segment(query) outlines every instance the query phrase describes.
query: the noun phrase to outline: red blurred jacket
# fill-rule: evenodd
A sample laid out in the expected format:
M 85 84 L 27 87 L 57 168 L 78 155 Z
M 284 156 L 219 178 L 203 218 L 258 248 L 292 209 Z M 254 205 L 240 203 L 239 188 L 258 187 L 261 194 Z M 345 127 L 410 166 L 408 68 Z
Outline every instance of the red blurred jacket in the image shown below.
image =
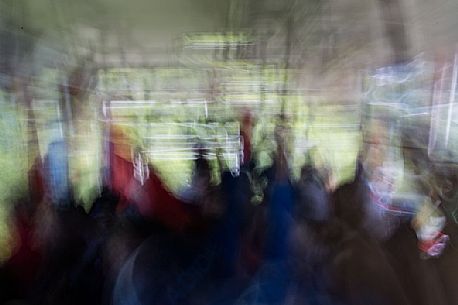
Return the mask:
M 183 203 L 169 192 L 153 168 L 149 165 L 149 177 L 145 180 L 143 185 L 134 178 L 134 166 L 132 161 L 116 153 L 116 144 L 110 142 L 110 177 L 112 189 L 118 193 L 121 197 L 118 207 L 118 211 L 122 211 L 127 207 L 132 204 L 136 206 L 142 216 L 159 221 L 167 227 L 173 230 L 182 231 L 190 222 L 190 216 L 186 210 Z

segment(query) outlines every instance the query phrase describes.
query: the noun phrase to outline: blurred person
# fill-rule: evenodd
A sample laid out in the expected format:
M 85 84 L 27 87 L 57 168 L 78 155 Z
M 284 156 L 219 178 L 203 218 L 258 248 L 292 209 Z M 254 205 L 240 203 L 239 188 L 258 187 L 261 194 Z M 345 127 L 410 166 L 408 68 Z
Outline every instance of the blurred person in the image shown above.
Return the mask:
M 335 245 L 333 239 L 335 235 L 333 232 L 335 225 L 333 221 L 330 203 L 330 195 L 327 183 L 328 179 L 324 170 L 320 173 L 318 169 L 310 161 L 301 168 L 301 175 L 296 184 L 296 193 L 295 222 L 292 234 L 292 260 L 295 266 L 293 276 L 293 295 L 295 299 L 299 298 L 311 303 L 324 304 L 339 304 L 339 299 L 331 293 L 333 284 L 332 273 L 332 250 Z
M 375 121 L 372 126 L 373 131 L 366 134 L 363 150 L 361 155 L 358 159 L 357 169 L 354 181 L 341 186 L 333 193 L 333 202 L 337 217 L 346 222 L 347 225 L 368 235 L 372 238 L 379 240 L 386 240 L 391 236 L 396 227 L 397 219 L 390 214 L 387 210 L 390 208 L 397 181 L 397 170 L 403 170 L 392 165 L 394 164 L 399 165 L 395 160 L 390 160 L 393 147 L 388 143 L 389 139 L 388 132 L 385 121 Z
M 11 234 L 10 239 L 11 255 L 0 268 L 1 277 L 0 290 L 0 302 L 5 302 L 10 298 L 28 300 L 32 295 L 39 273 L 44 261 L 46 252 L 46 246 L 51 236 L 51 232 L 44 228 L 52 223 L 51 219 L 46 215 L 49 213 L 43 213 L 44 210 L 52 210 L 48 202 L 49 194 L 45 177 L 46 177 L 45 169 L 42 161 L 41 156 L 37 156 L 34 162 L 28 172 L 28 193 L 12 204 L 12 212 L 8 220 L 10 222 Z
M 144 218 L 157 221 L 166 227 L 173 230 L 182 230 L 190 223 L 190 217 L 184 207 L 183 203 L 174 196 L 166 187 L 156 171 L 147 161 L 145 157 L 137 150 L 133 149 L 131 141 L 124 131 L 118 127 L 112 125 L 110 134 L 109 157 L 109 179 L 108 183 L 112 191 L 118 194 L 120 198 L 117 208 L 118 212 L 122 211 L 127 212 L 135 210 Z
M 120 247 L 116 248 L 112 247 L 113 242 L 118 234 L 122 234 L 118 228 L 121 224 L 120 219 L 116 213 L 116 205 L 119 201 L 119 197 L 106 186 L 104 186 L 100 194 L 95 200 L 89 212 L 89 216 L 93 226 L 92 233 L 92 237 L 88 242 L 86 249 L 82 258 L 80 270 L 86 273 L 84 280 L 87 293 L 93 304 L 109 304 L 111 299 L 111 294 L 117 273 L 118 262 L 122 260 L 123 253 L 120 251 Z
M 420 252 L 422 258 L 427 258 L 436 257 L 442 254 L 449 240 L 449 236 L 442 232 L 446 224 L 446 218 L 439 206 L 441 202 L 431 182 L 431 175 L 428 174 L 416 183 L 417 187 L 417 193 L 422 195 L 423 201 L 417 203 L 412 220 L 412 226 L 416 233 L 418 240 L 418 245 Z
M 265 207 L 265 223 L 266 225 L 264 241 L 264 253 L 262 263 L 254 277 L 250 285 L 238 301 L 239 302 L 270 304 L 281 304 L 286 301 L 287 296 L 291 281 L 290 249 L 291 233 L 293 225 L 294 193 L 294 189 L 290 179 L 290 174 L 287 157 L 287 145 L 288 129 L 283 119 L 275 128 L 275 138 L 277 146 L 276 152 L 272 166 L 265 171 L 264 175 L 267 179 L 267 185 L 265 191 L 264 201 Z
M 194 222 L 195 215 L 188 210 L 185 203 L 175 197 L 166 187 L 153 166 L 149 164 L 139 148 L 133 149 L 133 140 L 128 136 L 127 132 L 118 126 L 112 125 L 110 129 L 107 154 L 109 168 L 107 172 L 106 182 L 107 198 L 115 208 L 115 216 L 111 215 L 110 209 L 101 214 L 96 212 L 97 206 L 93 212 L 104 218 L 108 216 L 107 220 L 114 219 L 115 223 L 100 246 L 94 245 L 95 249 L 101 247 L 104 264 L 107 275 L 105 279 L 104 302 L 111 304 L 113 296 L 120 293 L 120 297 L 124 297 L 125 293 L 118 290 L 116 282 L 125 277 L 122 272 L 131 257 L 135 256 L 136 250 L 152 236 L 161 236 L 165 234 L 181 234 L 187 231 Z
M 90 220 L 84 210 L 71 202 L 65 209 L 49 204 L 42 205 L 37 216 L 40 236 L 44 257 L 43 264 L 40 269 L 33 292 L 32 304 L 70 304 L 83 302 L 88 304 L 87 295 L 88 290 L 84 289 L 82 283 L 85 283 L 90 274 L 81 274 L 80 269 L 84 254 L 88 243 L 93 238 L 92 231 L 93 226 L 91 225 Z
M 278 259 L 282 260 L 287 258 L 290 224 L 291 226 L 294 201 L 294 190 L 290 178 L 290 172 L 287 158 L 286 135 L 287 131 L 284 126 L 278 125 L 275 131 L 275 139 L 277 143 L 277 147 L 274 162 L 268 173 L 268 184 L 266 190 L 267 194 L 266 198 L 268 226 L 267 230 L 266 251 L 266 258 Z
M 71 198 L 71 186 L 69 176 L 69 170 L 68 157 L 69 153 L 68 148 L 68 144 L 62 133 L 62 122 L 54 122 L 51 127 L 51 131 L 54 135 L 54 140 L 48 145 L 48 149 L 43 163 L 44 166 L 46 191 L 50 201 L 58 207 L 66 208 L 70 202 Z
M 446 168 L 440 168 L 436 169 L 436 173 L 434 181 L 432 183 L 434 190 L 435 195 L 433 201 L 435 205 L 439 205 L 444 211 L 448 218 L 455 223 L 458 223 L 458 179 L 455 166 L 450 165 Z
M 355 174 L 353 181 L 348 182 L 336 188 L 332 195 L 332 204 L 334 208 L 336 217 L 350 227 L 356 229 L 361 226 L 364 216 L 363 203 L 367 200 L 369 192 L 366 180 L 366 176 L 361 158 L 357 162 Z
M 339 187 L 332 193 L 332 200 L 334 207 L 338 230 L 333 238 L 337 246 L 331 247 L 332 253 L 332 267 L 336 286 L 336 290 L 342 299 L 351 304 L 410 304 L 396 270 L 393 267 L 390 257 L 386 255 L 384 248 L 385 243 L 391 238 L 397 225 L 396 219 L 381 206 L 389 206 L 392 192 L 392 181 L 391 171 L 384 170 L 388 147 L 385 143 L 385 134 L 382 124 L 370 137 L 366 137 L 363 150 L 357 161 L 355 176 L 354 180 Z M 349 278 L 344 278 L 346 273 Z
M 449 238 L 447 235 L 442 232 L 445 226 L 446 219 L 438 209 L 434 207 L 434 206 L 428 197 L 426 197 L 424 202 L 418 210 L 412 221 L 413 228 L 415 229 L 419 243 L 419 248 L 423 258 L 436 257 L 442 254 L 448 242 Z
M 43 201 L 45 194 L 46 189 L 44 178 L 44 171 L 43 162 L 41 156 L 37 156 L 34 162 L 28 172 L 28 184 L 29 188 L 28 191 L 30 200 L 33 204 L 40 205 Z
M 301 168 L 301 175 L 296 187 L 298 198 L 298 204 L 299 214 L 305 219 L 311 222 L 325 222 L 330 218 L 331 214 L 330 209 L 329 182 L 329 178 L 320 174 L 318 170 L 311 165 L 307 164 Z
M 398 192 L 396 200 L 401 202 L 405 202 L 403 206 L 406 206 L 410 216 L 409 219 L 418 239 L 418 247 L 422 258 L 438 257 L 444 250 L 449 238 L 443 231 L 446 224 L 446 218 L 442 210 L 439 190 L 435 185 L 436 174 L 434 168 L 425 152 L 420 149 L 406 149 L 404 154 L 406 162 L 410 162 L 411 166 L 405 169 L 403 182 L 408 185 L 408 189 Z M 404 195 L 410 195 L 411 199 Z
M 196 146 L 197 153 L 197 157 L 194 161 L 194 166 L 193 173 L 191 177 L 191 182 L 189 186 L 183 190 L 180 196 L 183 200 L 189 204 L 198 205 L 202 203 L 205 196 L 210 186 L 211 182 L 211 170 L 209 162 L 205 159 L 205 150 L 202 144 Z
M 245 168 L 251 164 L 252 158 L 252 145 L 251 141 L 253 129 L 255 124 L 253 116 L 248 110 L 242 115 L 241 122 L 240 134 L 242 141 L 242 148 L 243 156 L 242 160 L 241 165 Z
M 252 124 L 253 124 L 251 114 L 247 111 L 242 118 L 240 134 L 242 143 L 240 170 L 237 173 L 230 169 L 225 169 L 221 153 L 218 153 L 218 158 L 222 172 L 220 189 L 221 193 L 221 199 L 224 206 L 219 233 L 222 246 L 222 250 L 221 275 L 228 277 L 239 276 L 246 271 L 240 270 L 245 262 L 241 262 L 247 258 L 242 255 L 243 248 L 250 247 L 247 243 L 249 239 L 245 238 L 243 233 L 248 230 L 249 224 L 253 211 L 251 199 L 253 195 L 251 182 L 252 176 L 251 140 Z
M 11 255 L 5 263 L 0 266 L 0 300 L 3 304 L 11 300 L 28 300 L 31 296 L 32 291 L 35 284 L 37 276 L 43 262 L 44 249 L 37 233 L 38 226 L 36 222 L 37 206 L 33 203 L 29 202 L 25 199 L 21 199 L 14 204 L 12 215 L 9 220 L 11 224 L 12 234 L 10 242 L 12 247 Z

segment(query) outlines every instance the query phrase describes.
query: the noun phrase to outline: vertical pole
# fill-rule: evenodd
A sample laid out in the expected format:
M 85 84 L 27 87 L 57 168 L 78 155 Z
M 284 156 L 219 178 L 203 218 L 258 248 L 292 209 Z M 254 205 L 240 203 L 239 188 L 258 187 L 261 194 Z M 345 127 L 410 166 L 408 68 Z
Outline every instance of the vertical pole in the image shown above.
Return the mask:
M 448 113 L 446 130 L 445 137 L 445 148 L 449 147 L 448 146 L 450 131 L 451 126 L 453 109 L 453 105 L 455 101 L 456 86 L 457 80 L 458 64 L 457 60 L 458 60 L 457 54 L 455 52 L 454 59 L 452 81 L 449 99 L 448 108 Z

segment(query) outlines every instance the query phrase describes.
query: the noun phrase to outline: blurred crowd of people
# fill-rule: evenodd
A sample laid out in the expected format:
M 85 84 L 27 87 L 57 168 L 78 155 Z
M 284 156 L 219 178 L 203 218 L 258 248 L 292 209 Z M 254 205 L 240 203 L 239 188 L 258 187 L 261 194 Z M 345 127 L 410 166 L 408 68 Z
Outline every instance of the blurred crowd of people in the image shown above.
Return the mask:
M 403 170 L 403 178 L 411 187 L 406 191 L 399 191 L 396 182 L 399 168 L 387 161 L 386 144 L 373 140 L 364 144 L 357 162 L 354 180 L 339 186 L 333 186 L 331 170 L 308 160 L 301 170 L 299 180 L 293 180 L 290 170 L 286 137 L 287 130 L 280 123 L 275 130 L 276 149 L 271 167 L 260 170 L 251 155 L 250 134 L 243 134 L 245 147 L 240 170 L 236 173 L 220 166 L 220 184 L 212 184 L 212 172 L 203 146 L 195 148 L 199 151 L 189 188 L 177 195 L 170 193 L 158 174 L 141 153 L 131 155 L 132 147 L 122 130 L 111 127 L 108 149 L 108 168 L 104 169 L 104 186 L 88 213 L 71 198 L 60 158 L 65 154 L 65 145 L 56 144 L 44 161 L 38 160 L 29 173 L 30 193 L 15 205 L 11 223 L 14 230 L 12 255 L 0 268 L 0 302 L 8 304 L 387 304 L 435 304 L 416 295 L 422 284 L 418 284 L 417 262 L 431 261 L 447 252 L 453 230 L 456 200 L 456 176 L 452 170 L 434 165 L 420 150 L 411 149 L 404 152 L 405 163 L 409 160 L 414 165 Z M 257 189 L 262 191 L 260 201 L 253 200 Z

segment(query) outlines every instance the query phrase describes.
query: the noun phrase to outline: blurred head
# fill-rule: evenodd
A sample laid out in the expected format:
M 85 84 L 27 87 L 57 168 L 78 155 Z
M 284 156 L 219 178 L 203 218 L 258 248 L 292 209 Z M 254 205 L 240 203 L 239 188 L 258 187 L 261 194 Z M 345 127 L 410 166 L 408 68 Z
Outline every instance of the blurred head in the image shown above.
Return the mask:
M 332 175 L 331 169 L 328 167 L 324 167 L 320 169 L 320 171 L 322 180 L 327 190 L 329 191 L 333 189 L 335 185 Z
M 313 177 L 316 173 L 316 171 L 313 166 L 309 164 L 305 164 L 301 169 L 301 180 L 304 180 Z
M 375 143 L 367 143 L 365 153 L 364 155 L 362 165 L 364 173 L 368 178 L 372 178 L 375 175 L 377 175 L 377 168 L 381 167 L 385 158 L 385 148 L 381 144 Z
M 276 142 L 278 148 L 284 149 L 286 145 L 287 141 L 288 131 L 286 126 L 282 124 L 278 124 L 275 128 L 274 133 L 274 138 Z
M 210 166 L 208 162 L 203 155 L 199 155 L 197 159 L 195 161 L 194 173 L 196 185 L 196 187 L 201 187 L 205 188 L 206 187 L 210 184 L 211 176 L 211 170 Z

